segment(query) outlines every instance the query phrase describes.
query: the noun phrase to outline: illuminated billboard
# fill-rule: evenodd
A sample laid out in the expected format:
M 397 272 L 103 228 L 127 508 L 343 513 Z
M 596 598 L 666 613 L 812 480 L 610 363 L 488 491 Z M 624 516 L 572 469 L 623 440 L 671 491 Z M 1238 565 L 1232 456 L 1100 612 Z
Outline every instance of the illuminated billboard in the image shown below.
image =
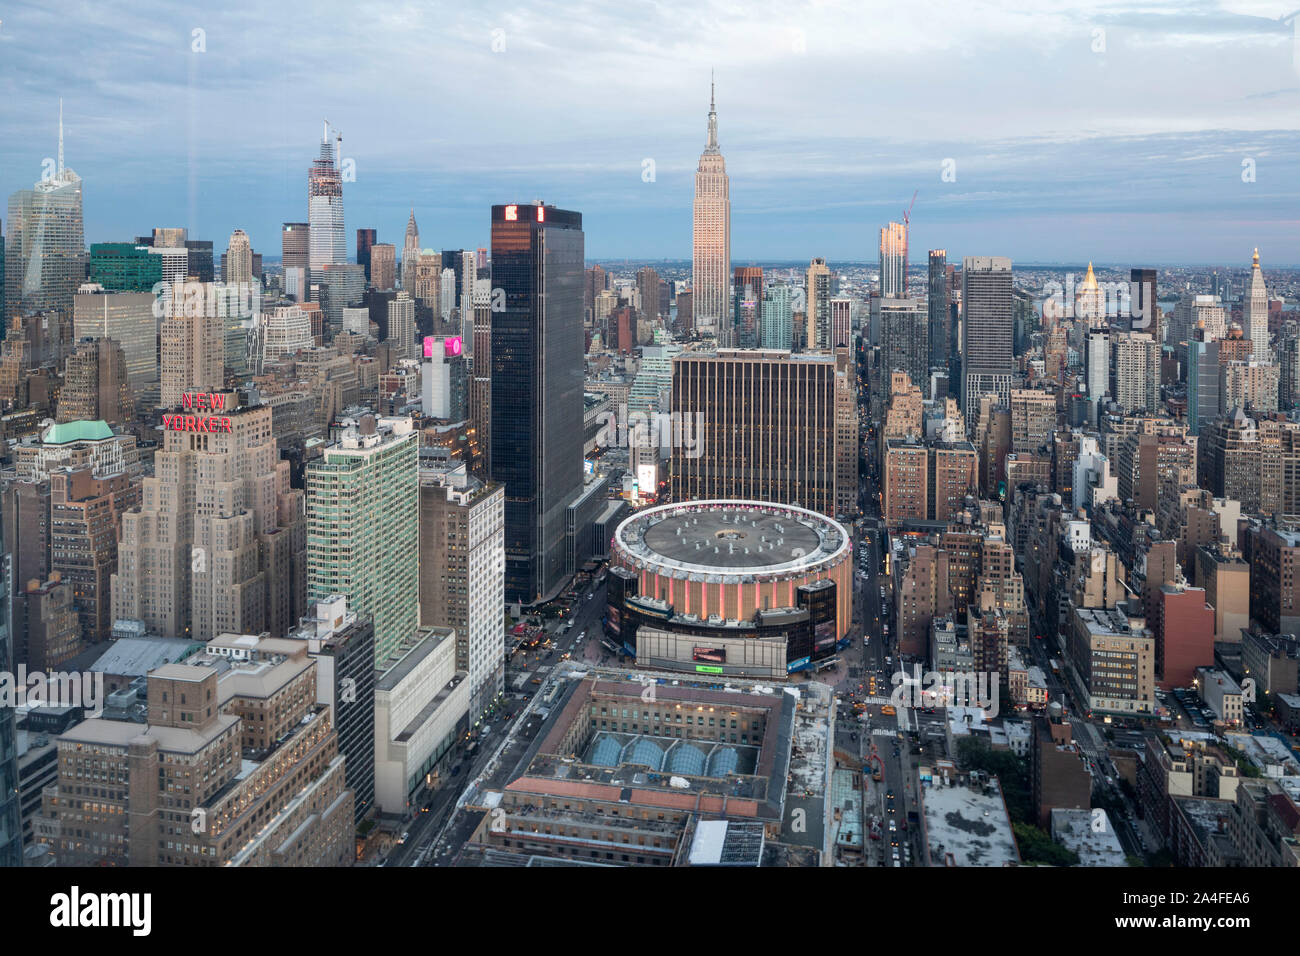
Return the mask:
M 707 662 L 721 664 L 726 663 L 726 652 L 725 648 L 708 647 L 694 647 L 693 652 L 693 660 L 697 662 Z

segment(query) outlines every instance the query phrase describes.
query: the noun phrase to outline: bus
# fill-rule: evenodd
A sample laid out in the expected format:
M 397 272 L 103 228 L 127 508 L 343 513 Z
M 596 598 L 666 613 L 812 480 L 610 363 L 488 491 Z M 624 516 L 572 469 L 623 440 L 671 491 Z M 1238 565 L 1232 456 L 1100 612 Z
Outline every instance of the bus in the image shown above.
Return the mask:
M 1058 675 L 1060 674 L 1060 662 L 1056 659 L 1050 659 L 1050 664 L 1053 674 Z

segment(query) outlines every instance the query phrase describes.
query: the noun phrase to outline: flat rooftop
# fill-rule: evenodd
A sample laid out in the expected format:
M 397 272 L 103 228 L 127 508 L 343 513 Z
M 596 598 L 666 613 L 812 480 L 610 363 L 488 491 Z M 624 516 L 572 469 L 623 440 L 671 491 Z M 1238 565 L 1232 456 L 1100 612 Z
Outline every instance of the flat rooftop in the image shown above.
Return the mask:
M 930 865 L 980 867 L 1016 865 L 1020 862 L 1017 846 L 997 779 L 992 777 L 987 784 L 978 783 L 972 786 L 964 780 L 945 786 L 940 778 L 931 786 L 922 788 L 922 796 L 926 845 L 930 855 Z

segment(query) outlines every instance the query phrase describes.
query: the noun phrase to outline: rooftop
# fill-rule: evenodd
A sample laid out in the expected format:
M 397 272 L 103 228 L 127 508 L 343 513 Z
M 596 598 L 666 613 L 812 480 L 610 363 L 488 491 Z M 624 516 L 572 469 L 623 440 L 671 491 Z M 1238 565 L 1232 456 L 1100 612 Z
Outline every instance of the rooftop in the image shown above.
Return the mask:
M 772 573 L 805 568 L 848 551 L 848 534 L 841 525 L 821 515 L 795 507 L 747 501 L 699 501 L 687 505 L 668 505 L 643 511 L 627 519 L 616 531 L 616 541 L 631 555 L 679 569 L 705 572 L 735 570 Z
M 932 786 L 922 789 L 925 838 L 932 865 L 988 867 L 1016 865 L 1021 861 L 998 781 L 994 778 L 972 783 L 960 778 L 947 786 L 937 777 Z

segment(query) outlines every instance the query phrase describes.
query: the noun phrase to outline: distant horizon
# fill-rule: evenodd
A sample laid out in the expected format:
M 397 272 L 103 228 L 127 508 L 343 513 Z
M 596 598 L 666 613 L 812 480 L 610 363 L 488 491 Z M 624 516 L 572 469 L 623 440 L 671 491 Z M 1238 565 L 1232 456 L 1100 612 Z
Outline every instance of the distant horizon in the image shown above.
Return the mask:
M 161 224 L 182 225 L 221 251 L 234 228 L 244 229 L 257 249 L 278 251 L 280 222 L 307 220 L 307 170 L 317 154 L 323 118 L 343 132 L 345 233 L 364 225 L 399 247 L 413 206 L 427 247 L 486 247 L 491 204 L 539 198 L 582 213 L 589 251 L 602 258 L 683 258 L 691 254 L 693 176 L 705 141 L 711 74 L 715 76 L 719 139 L 731 183 L 733 262 L 811 258 L 871 262 L 881 228 L 910 210 L 912 247 L 974 250 L 1050 267 L 1091 260 L 1196 267 L 1246 262 L 1258 246 L 1266 270 L 1300 264 L 1300 59 L 1282 0 L 1158 8 L 1128 0 L 1092 10 L 1039 2 L 1012 8 L 981 0 L 934 9 L 826 2 L 791 4 L 757 1 L 740 16 L 722 0 L 665 0 L 637 12 L 598 0 L 578 7 L 495 4 L 454 11 L 400 1 L 371 12 L 329 2 L 264 10 L 237 5 L 194 12 L 143 0 L 129 8 L 20 6 L 5 11 L 0 33 L 7 110 L 0 119 L 0 196 L 31 187 L 58 146 L 59 99 L 63 98 L 66 163 L 83 178 L 87 242 L 123 240 Z

